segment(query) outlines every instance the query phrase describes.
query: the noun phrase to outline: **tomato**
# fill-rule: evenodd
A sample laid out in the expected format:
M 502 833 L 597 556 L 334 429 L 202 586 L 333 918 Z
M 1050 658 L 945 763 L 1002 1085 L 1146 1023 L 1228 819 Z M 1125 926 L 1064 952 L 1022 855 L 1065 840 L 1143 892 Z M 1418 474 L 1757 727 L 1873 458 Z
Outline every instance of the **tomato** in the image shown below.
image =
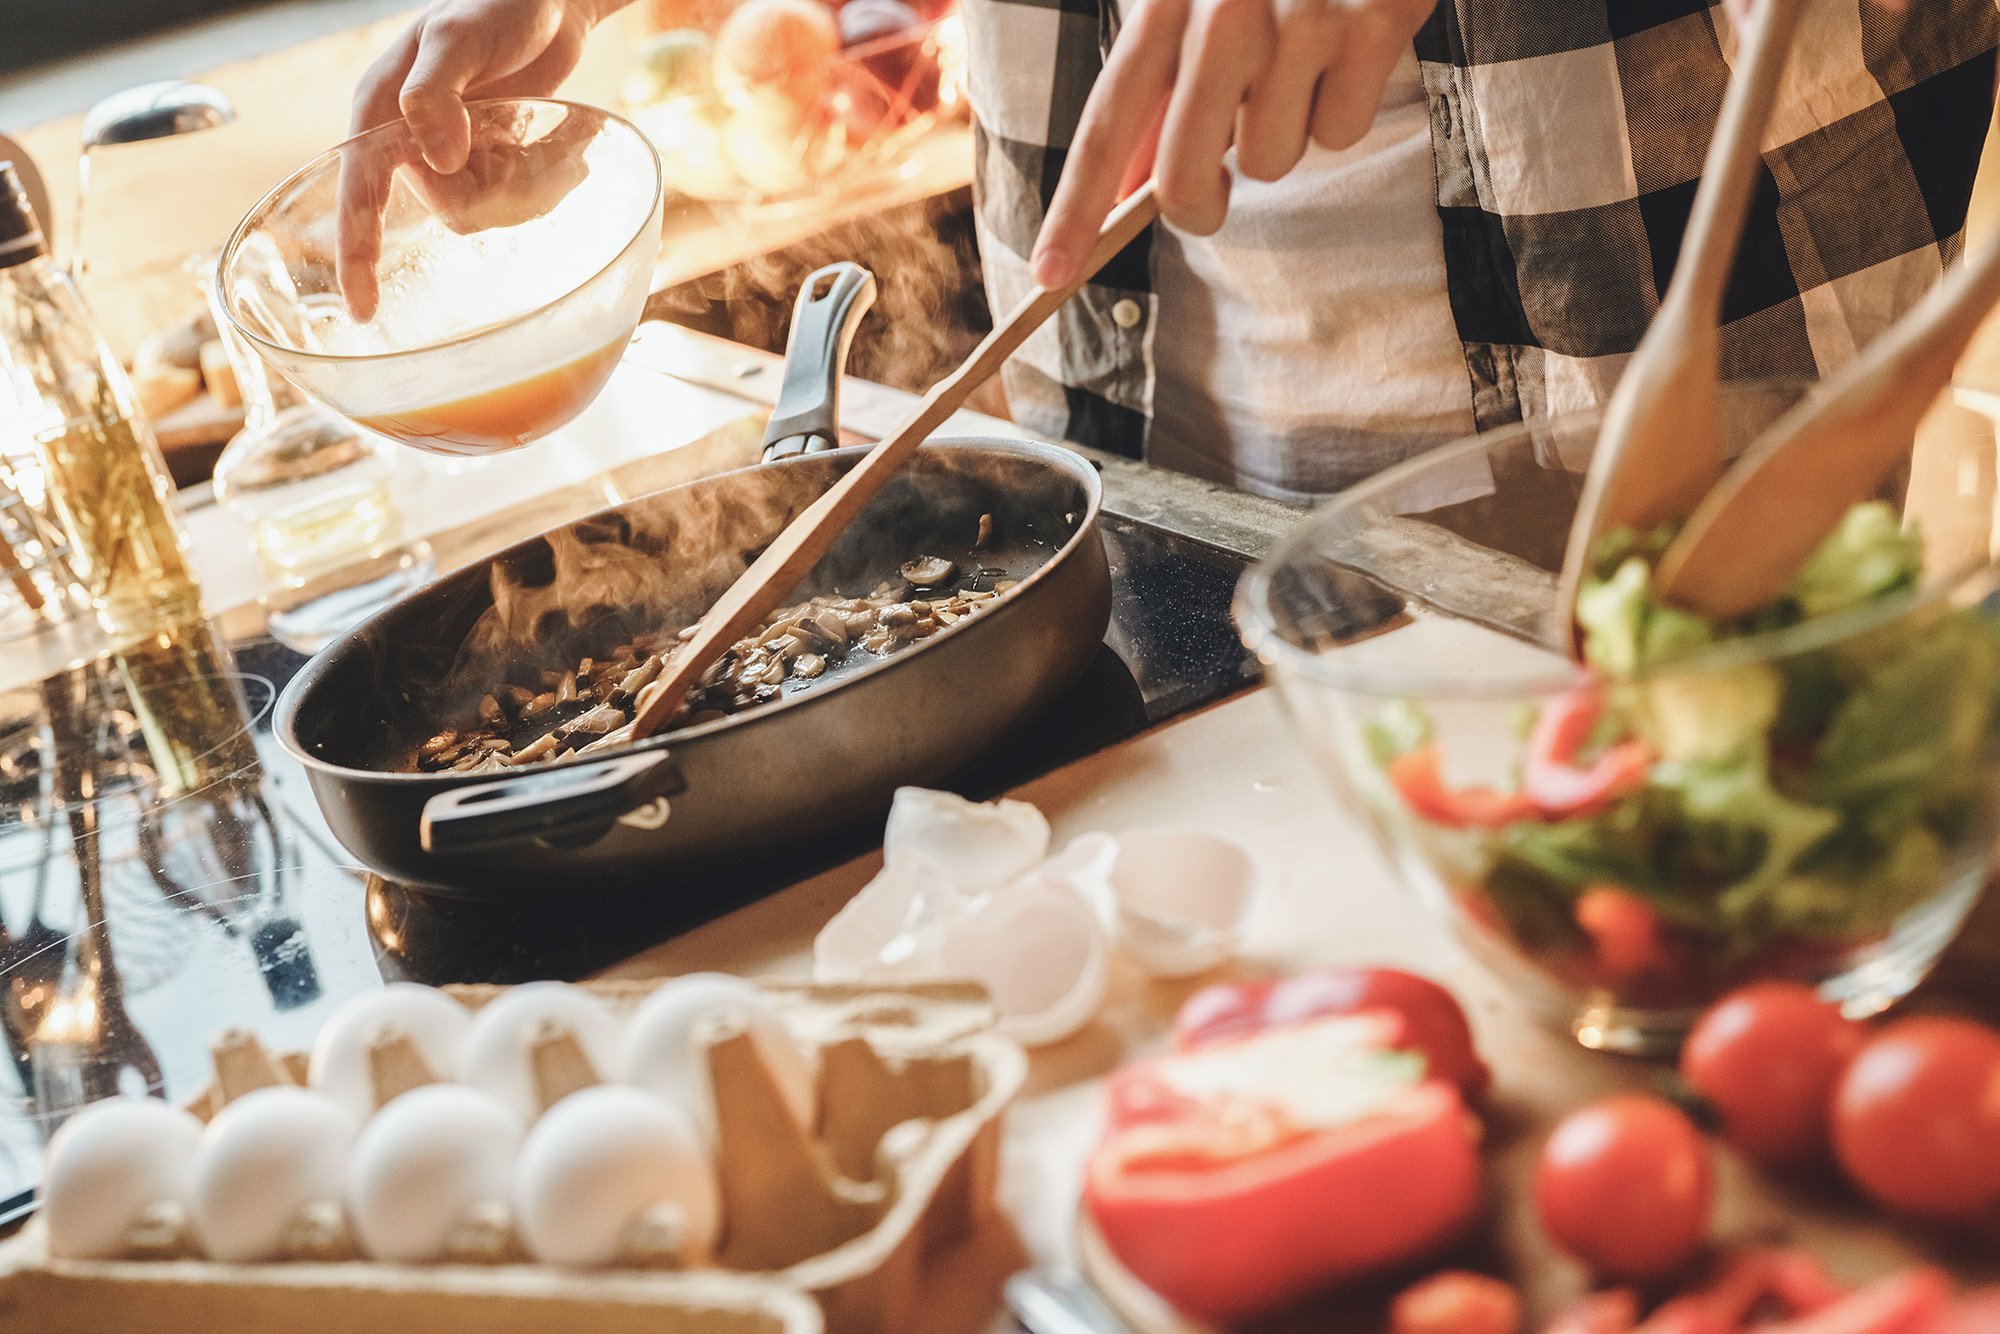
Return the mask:
M 1713 1193 L 1710 1154 L 1699 1132 L 1683 1113 L 1658 1097 L 1623 1094 L 1588 1105 L 1560 1123 L 1544 1145 L 1534 1179 L 1534 1197 L 1543 1229 L 1563 1249 L 1610 1278 L 1640 1282 L 1666 1277 L 1685 1267 L 1701 1250 L 1707 1237 Z
M 1826 1152 L 1829 1103 L 1842 1073 L 1866 1040 L 1868 1031 L 1801 983 L 1768 982 L 1749 985 L 1728 995 L 1703 1016 L 1691 1032 L 1681 1053 L 1681 1073 L 1689 1085 L 1718 1114 L 1724 1138 L 1751 1156 L 1775 1165 L 1801 1165 L 1818 1159 Z
M 1521 1323 L 1521 1300 L 1514 1288 L 1499 1279 L 1465 1271 L 1443 1271 L 1415 1284 L 1396 1297 L 1391 1308 L 1391 1334 L 1517 1334 Z
M 1613 985 L 1631 981 L 1657 969 L 1663 964 L 1660 918 L 1645 901 L 1617 886 L 1595 885 L 1584 890 L 1578 897 L 1573 912 L 1577 925 L 1590 939 L 1604 981 Z
M 1198 991 L 1181 1006 L 1174 1023 L 1176 1047 L 1187 1051 L 1221 1039 L 1317 1017 L 1380 1009 L 1399 1015 L 1405 1024 L 1398 1046 L 1425 1056 L 1429 1075 L 1455 1083 L 1470 1101 L 1482 1097 L 1490 1082 L 1490 1073 L 1477 1054 L 1466 1015 L 1453 994 L 1431 979 L 1392 968 L 1331 967 L 1274 981 L 1218 984 Z
M 1880 1031 L 1852 1060 L 1838 1084 L 1831 1110 L 1833 1143 L 1839 1165 L 1859 1188 L 1886 1208 L 1916 1216 L 1951 1221 L 1971 1220 L 2000 1205 L 2000 1033 L 1966 1020 L 1920 1017 L 1901 1020 Z

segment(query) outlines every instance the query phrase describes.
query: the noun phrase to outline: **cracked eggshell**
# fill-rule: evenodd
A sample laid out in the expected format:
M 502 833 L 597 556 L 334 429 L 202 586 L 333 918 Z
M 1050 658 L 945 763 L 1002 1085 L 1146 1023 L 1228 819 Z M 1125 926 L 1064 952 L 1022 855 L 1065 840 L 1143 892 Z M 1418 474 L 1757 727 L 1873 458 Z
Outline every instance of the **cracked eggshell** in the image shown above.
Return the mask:
M 905 786 L 896 792 L 886 826 L 883 845 L 885 864 L 909 852 L 921 856 L 964 893 L 1000 886 L 1034 870 L 1048 855 L 1051 831 L 1043 814 L 1030 803 L 1005 799 L 988 803 L 973 802 L 951 793 Z
M 209 1258 L 229 1264 L 274 1259 L 282 1250 L 288 1231 L 308 1205 L 343 1200 L 351 1153 L 360 1129 L 359 1119 L 344 1105 L 320 1093 L 294 1086 L 272 1086 L 251 1091 L 224 1107 L 208 1126 L 194 1159 L 189 1209 L 196 1235 Z
M 1118 947 L 1127 957 L 1156 978 L 1190 977 L 1220 965 L 1241 950 L 1257 900 L 1257 869 L 1247 850 L 1229 840 L 1185 828 L 1154 828 L 1118 835 L 1116 856 L 1109 870 L 1109 884 L 1116 903 Z
M 558 981 L 537 981 L 509 988 L 475 1012 L 457 1052 L 455 1067 L 458 1080 L 494 1095 L 524 1122 L 532 1121 L 542 1110 L 536 1084 L 532 1049 L 538 1032 L 546 1025 L 570 1031 L 599 1078 L 608 1080 L 614 1072 L 620 1033 L 619 1020 L 603 1002 L 585 988 Z
M 922 980 L 939 976 L 939 936 L 948 924 L 978 910 L 986 894 L 1035 870 L 1046 856 L 1051 835 L 1044 816 L 1030 804 L 1009 800 L 979 804 L 946 792 L 907 787 L 897 790 L 885 830 L 883 869 L 828 922 L 814 941 L 814 977 L 821 982 Z
M 702 1144 L 712 1150 L 716 1142 L 716 1108 L 708 1063 L 696 1037 L 703 1020 L 712 1013 L 733 1012 L 741 1015 L 799 1124 L 809 1127 L 815 1123 L 816 1079 L 812 1062 L 759 987 L 744 979 L 723 973 L 695 973 L 672 979 L 648 994 L 626 1022 L 615 1065 L 621 1081 L 654 1092 L 674 1102 L 689 1115 Z
M 440 1079 L 448 1079 L 457 1068 L 458 1053 L 471 1024 L 471 1013 L 454 998 L 435 988 L 410 983 L 396 982 L 346 1001 L 322 1027 L 310 1055 L 308 1085 L 347 1107 L 357 1118 L 366 1119 L 376 1108 L 369 1049 L 387 1036 L 406 1034 L 430 1071 Z
M 412 1089 L 384 1106 L 363 1128 L 353 1150 L 345 1195 L 355 1234 L 365 1252 L 377 1261 L 427 1264 L 447 1257 L 455 1232 L 482 1206 L 508 1203 L 514 1170 L 525 1133 L 521 1118 L 492 1093 L 460 1085 L 438 1084 Z
M 981 910 L 953 925 L 945 935 L 939 959 L 945 976 L 970 979 L 984 985 L 998 1015 L 997 1030 L 1028 1046 L 1047 1045 L 1072 1035 L 1088 1023 L 1103 1002 L 1108 980 L 1108 943 L 1097 913 L 1076 891 L 1054 879 L 1034 876 L 993 896 Z
M 40 1204 L 51 1255 L 71 1259 L 110 1259 L 127 1253 L 132 1228 L 148 1211 L 165 1204 L 186 1208 L 193 1177 L 193 1162 L 204 1128 L 190 1112 L 154 1098 L 117 1097 L 85 1106 L 63 1123 L 48 1144 Z
M 523 1244 L 536 1261 L 570 1267 L 602 1267 L 618 1261 L 637 1229 L 665 1206 L 679 1209 L 685 1258 L 695 1262 L 712 1254 L 720 1229 L 720 1194 L 713 1166 L 686 1114 L 666 1099 L 641 1089 L 603 1084 L 573 1093 L 544 1114 L 529 1132 L 520 1154 L 512 1190 L 515 1216 Z

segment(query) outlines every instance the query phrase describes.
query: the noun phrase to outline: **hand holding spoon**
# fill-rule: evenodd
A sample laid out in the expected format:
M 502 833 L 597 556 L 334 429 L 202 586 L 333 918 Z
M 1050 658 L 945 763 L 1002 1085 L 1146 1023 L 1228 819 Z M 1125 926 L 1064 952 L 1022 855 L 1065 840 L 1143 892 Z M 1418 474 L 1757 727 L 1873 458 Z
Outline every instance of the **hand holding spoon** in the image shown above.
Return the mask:
M 1610 399 L 1571 532 L 1557 604 L 1569 622 L 1591 548 L 1601 536 L 1624 525 L 1643 531 L 1686 516 L 1721 474 L 1723 429 L 1720 387 L 1720 315 L 1756 177 L 1760 146 L 1806 0 L 1760 0 L 1723 103 L 1672 280 L 1659 309 Z

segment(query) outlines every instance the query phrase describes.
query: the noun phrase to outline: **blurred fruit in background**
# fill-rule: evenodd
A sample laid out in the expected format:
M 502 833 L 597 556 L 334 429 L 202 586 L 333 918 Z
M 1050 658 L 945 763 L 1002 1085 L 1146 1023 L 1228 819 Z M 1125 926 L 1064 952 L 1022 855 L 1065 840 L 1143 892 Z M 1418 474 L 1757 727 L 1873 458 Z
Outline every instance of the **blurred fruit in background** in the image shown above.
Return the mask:
M 660 147 L 670 187 L 692 198 L 719 203 L 796 202 L 848 187 L 870 171 L 894 166 L 920 136 L 961 111 L 962 30 L 950 0 L 846 0 L 649 0 L 644 15 L 657 29 L 639 44 L 622 93 L 631 117 Z

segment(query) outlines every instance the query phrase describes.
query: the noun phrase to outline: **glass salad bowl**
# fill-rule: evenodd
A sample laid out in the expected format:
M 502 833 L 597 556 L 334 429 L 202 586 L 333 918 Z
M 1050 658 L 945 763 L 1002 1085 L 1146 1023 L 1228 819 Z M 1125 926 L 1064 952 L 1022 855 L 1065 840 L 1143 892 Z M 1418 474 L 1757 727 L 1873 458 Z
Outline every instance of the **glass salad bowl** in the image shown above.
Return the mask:
M 1370 819 L 1400 873 L 1471 951 L 1538 1011 L 1593 1047 L 1646 1053 L 1670 1049 L 1707 1002 L 1753 978 L 1803 979 L 1856 1015 L 1883 1009 L 1921 981 L 1975 902 L 1993 858 L 2000 663 L 2000 571 L 1990 555 L 1991 486 L 1953 484 L 1913 487 L 1857 508 L 1807 565 L 1785 600 L 1746 624 L 1716 629 L 1650 599 L 1648 559 L 1608 550 L 1579 605 L 1590 670 L 1571 662 L 1554 580 L 1600 420 L 1594 412 L 1495 431 L 1438 450 L 1335 497 L 1243 580 L 1236 615 L 1316 762 Z M 1957 451 L 1961 477 L 1992 476 L 1993 424 L 1956 406 L 1934 414 L 1926 450 Z M 1805 392 L 1798 383 L 1731 386 L 1724 399 L 1732 453 Z
M 217 275 L 220 308 L 251 345 L 294 384 L 327 406 L 372 430 L 432 452 L 479 455 L 520 447 L 563 425 L 587 407 L 607 381 L 643 312 L 662 238 L 663 182 L 659 157 L 645 136 L 627 121 L 601 110 L 558 101 L 503 98 L 469 105 L 471 151 L 463 169 L 446 175 L 424 164 L 404 121 L 381 126 L 332 149 L 281 183 L 245 217 L 224 249 Z

